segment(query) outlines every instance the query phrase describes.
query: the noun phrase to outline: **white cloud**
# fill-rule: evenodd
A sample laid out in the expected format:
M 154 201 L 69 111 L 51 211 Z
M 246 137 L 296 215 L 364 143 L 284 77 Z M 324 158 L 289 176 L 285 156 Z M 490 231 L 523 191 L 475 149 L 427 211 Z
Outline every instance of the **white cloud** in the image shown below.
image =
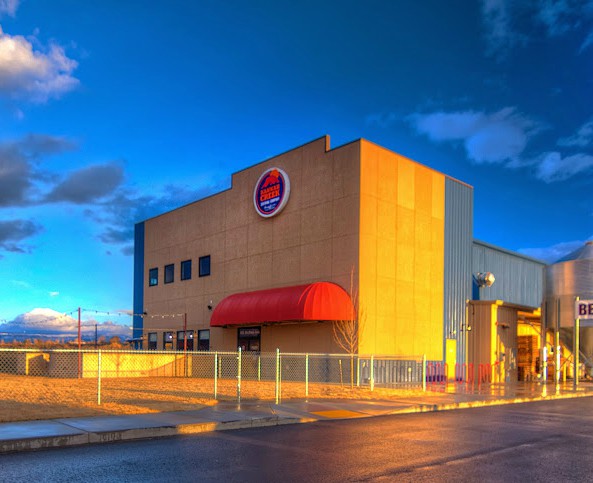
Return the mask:
M 32 43 L 28 40 L 21 36 L 12 36 L 4 33 L 0 26 L 0 94 L 11 98 L 24 99 L 34 102 L 41 103 L 53 97 L 59 97 L 63 94 L 72 90 L 80 83 L 72 74 L 77 67 L 77 62 L 67 57 L 63 48 L 55 44 L 51 44 L 45 53 L 34 49 Z
M 501 60 L 514 47 L 526 44 L 537 36 L 538 26 L 544 26 L 544 36 L 549 38 L 561 36 L 571 32 L 586 36 L 580 48 L 580 53 L 593 43 L 593 32 L 587 28 L 588 21 L 593 17 L 593 0 L 543 0 L 527 2 L 508 0 L 482 0 L 482 20 L 485 28 L 486 54 Z
M 61 293 L 58 291 L 51 291 L 47 294 L 49 294 L 49 296 L 54 297 L 58 296 Z
M 582 3 L 582 0 L 575 1 L 567 0 L 540 0 L 538 9 L 536 13 L 536 18 L 545 26 L 549 36 L 559 36 L 578 26 L 579 20 L 578 16 L 580 8 L 578 3 Z
M 482 18 L 486 30 L 485 34 L 486 40 L 486 53 L 491 56 L 499 58 L 503 57 L 509 49 L 518 44 L 525 42 L 525 37 L 512 29 L 512 21 L 511 6 L 507 0 L 482 0 Z
M 589 47 L 593 45 L 593 31 L 591 31 L 585 39 L 581 45 L 580 50 L 579 48 L 579 53 L 581 53 Z
M 557 261 L 572 252 L 583 246 L 586 241 L 571 241 L 567 242 L 562 242 L 548 247 L 532 248 L 523 248 L 518 250 L 518 252 L 523 254 L 549 263 L 553 263 Z
M 584 147 L 590 144 L 593 140 L 593 119 L 592 119 L 579 128 L 576 134 L 569 137 L 559 139 L 557 143 L 560 146 L 569 146 Z
M 588 154 L 580 153 L 563 158 L 559 152 L 549 152 L 543 154 L 540 158 L 536 172 L 536 176 L 540 179 L 548 183 L 558 181 L 562 181 L 583 172 L 590 171 L 593 166 L 593 156 Z
M 3 14 L 7 14 L 13 17 L 15 16 L 17 8 L 18 8 L 20 1 L 21 0 L 0 0 L 0 18 Z
M 536 123 L 515 112 L 515 108 L 506 108 L 491 114 L 473 111 L 455 112 L 438 112 L 427 114 L 413 114 L 409 119 L 418 132 L 427 135 L 432 141 L 462 141 L 467 154 L 468 158 L 478 163 L 497 163 L 515 161 L 525 148 L 529 138 L 537 129 Z
M 78 320 L 69 315 L 60 313 L 48 308 L 37 308 L 20 315 L 13 320 L 0 325 L 0 335 L 5 335 L 9 336 L 14 335 L 32 337 L 41 336 L 52 337 L 78 337 Z M 95 325 L 97 325 L 97 332 L 99 336 L 103 335 L 107 337 L 118 336 L 123 337 L 127 337 L 131 336 L 131 328 L 111 321 L 99 322 L 93 319 L 88 319 L 81 322 L 81 326 L 83 338 L 88 340 L 94 338 L 95 332 Z

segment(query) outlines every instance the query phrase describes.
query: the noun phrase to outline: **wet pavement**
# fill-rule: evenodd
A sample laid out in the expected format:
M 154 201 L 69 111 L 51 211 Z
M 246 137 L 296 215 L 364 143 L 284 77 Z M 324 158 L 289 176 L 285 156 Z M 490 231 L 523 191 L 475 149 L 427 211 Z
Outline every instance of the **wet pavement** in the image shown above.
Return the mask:
M 0 423 L 0 453 L 34 450 L 45 448 L 172 436 L 222 430 L 312 422 L 322 420 L 372 417 L 376 416 L 457 409 L 494 405 L 520 403 L 541 400 L 593 396 L 593 382 L 580 383 L 578 389 L 574 392 L 572 384 L 555 384 L 522 383 L 476 387 L 463 384 L 429 385 L 425 394 L 417 395 L 405 395 L 388 399 L 359 400 L 331 399 L 287 400 L 277 404 L 267 401 L 243 401 L 240 405 L 236 402 L 224 401 L 212 406 L 190 411 L 153 413 L 149 414 L 56 419 L 50 420 Z

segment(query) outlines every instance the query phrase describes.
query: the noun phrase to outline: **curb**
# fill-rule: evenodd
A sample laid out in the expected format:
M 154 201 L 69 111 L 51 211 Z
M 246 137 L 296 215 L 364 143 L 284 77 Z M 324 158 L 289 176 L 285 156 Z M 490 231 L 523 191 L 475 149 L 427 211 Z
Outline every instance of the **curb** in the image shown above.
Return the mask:
M 190 423 L 171 426 L 165 426 L 149 428 L 140 428 L 99 432 L 87 432 L 82 430 L 79 434 L 37 437 L 0 441 L 0 454 L 36 450 L 59 447 L 78 446 L 89 444 L 96 444 L 149 439 L 203 433 L 207 432 L 275 426 L 316 421 L 312 418 L 283 418 L 276 416 L 269 417 L 221 422 L 212 422 Z
M 586 397 L 593 397 L 593 393 L 578 393 L 576 394 L 553 394 L 546 396 L 525 397 L 509 399 L 499 399 L 488 401 L 472 401 L 456 403 L 440 404 L 422 404 L 413 407 L 396 410 L 389 413 L 390 415 L 401 414 L 406 414 L 443 411 L 459 409 L 477 408 L 482 407 L 524 403 L 548 400 L 567 399 Z
M 219 431 L 265 427 L 315 422 L 326 418 L 269 416 L 258 418 L 220 422 L 209 421 L 157 427 L 107 431 L 103 432 L 81 430 L 71 427 L 81 432 L 68 435 L 48 436 L 26 438 L 0 441 L 0 454 L 37 450 L 41 449 L 117 442 L 124 441 L 142 440 Z M 488 401 L 472 401 L 456 403 L 438 404 L 420 404 L 407 408 L 395 410 L 382 415 L 391 415 L 434 412 L 451 410 L 533 402 L 546 400 L 565 399 L 584 397 L 593 397 L 593 393 L 577 393 L 575 394 L 553 394 L 545 396 L 521 397 L 510 399 L 499 399 Z M 372 417 L 361 412 L 361 417 Z M 336 421 L 343 418 L 331 418 Z

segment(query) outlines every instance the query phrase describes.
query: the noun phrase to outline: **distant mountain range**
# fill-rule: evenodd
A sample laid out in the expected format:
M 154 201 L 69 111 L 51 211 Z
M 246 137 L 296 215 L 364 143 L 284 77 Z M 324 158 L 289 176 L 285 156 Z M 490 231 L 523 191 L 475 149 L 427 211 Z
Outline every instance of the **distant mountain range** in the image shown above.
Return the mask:
M 77 319 L 48 308 L 37 308 L 29 312 L 19 315 L 12 321 L 0 324 L 0 340 L 9 341 L 15 340 L 20 341 L 28 339 L 53 340 L 57 339 L 66 341 L 78 339 L 78 323 Z M 81 339 L 85 341 L 95 341 L 95 334 L 99 337 L 103 336 L 107 338 L 118 336 L 123 340 L 131 337 L 133 328 L 110 321 L 99 321 L 92 319 L 81 320 Z

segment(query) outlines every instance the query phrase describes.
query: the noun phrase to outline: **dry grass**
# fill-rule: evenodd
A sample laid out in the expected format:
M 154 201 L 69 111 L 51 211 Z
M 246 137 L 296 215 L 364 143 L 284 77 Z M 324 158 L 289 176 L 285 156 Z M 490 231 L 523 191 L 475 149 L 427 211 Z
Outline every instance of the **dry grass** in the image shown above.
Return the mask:
M 214 381 L 210 379 L 182 378 L 129 378 L 103 379 L 101 387 L 101 405 L 98 404 L 98 385 L 96 379 L 74 379 L 8 375 L 0 375 L 0 422 L 123 414 L 138 414 L 171 411 L 193 410 L 217 404 L 214 398 Z M 377 388 L 372 392 L 367 388 L 351 388 L 347 385 L 331 385 L 309 384 L 309 398 L 354 399 L 385 399 L 423 395 L 440 396 L 438 392 L 423 393 L 420 389 L 391 389 Z M 241 399 L 275 400 L 275 382 L 262 382 L 243 380 L 241 388 Z M 281 395 L 283 400 L 305 398 L 305 383 L 282 382 Z M 232 379 L 218 381 L 217 392 L 218 400 L 237 399 L 237 381 Z

